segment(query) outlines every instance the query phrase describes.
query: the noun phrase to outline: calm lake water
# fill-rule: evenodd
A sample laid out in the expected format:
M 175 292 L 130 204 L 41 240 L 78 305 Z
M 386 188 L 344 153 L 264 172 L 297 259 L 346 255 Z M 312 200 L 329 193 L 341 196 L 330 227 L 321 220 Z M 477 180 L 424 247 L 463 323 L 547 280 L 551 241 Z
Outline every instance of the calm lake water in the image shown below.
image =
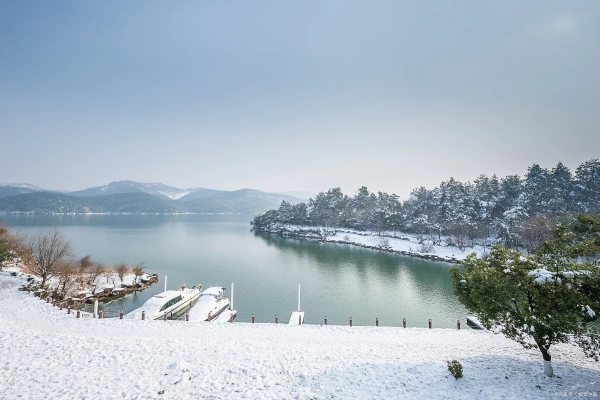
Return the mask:
M 147 272 L 160 274 L 160 282 L 135 296 L 126 297 L 121 306 L 128 311 L 138 307 L 149 298 L 164 289 L 164 275 L 168 275 L 168 287 L 172 290 L 186 282 L 189 286 L 200 283 L 206 288 L 210 286 L 226 286 L 230 291 L 231 283 L 235 283 L 234 308 L 239 311 L 236 321 L 250 321 L 253 313 L 257 322 L 274 322 L 274 316 L 278 313 L 280 321 L 287 323 L 291 314 L 297 307 L 297 286 L 301 283 L 301 307 L 305 314 L 305 323 L 320 324 L 327 315 L 329 324 L 346 325 L 351 315 L 354 325 L 374 325 L 377 316 L 382 326 L 402 326 L 402 318 L 406 318 L 408 326 L 426 327 L 430 317 L 434 327 L 455 327 L 458 318 L 464 327 L 467 312 L 453 294 L 449 272 L 450 264 L 439 263 L 344 245 L 330 244 L 304 239 L 285 238 L 251 231 L 249 223 L 253 216 L 227 215 L 0 215 L 5 224 L 15 231 L 28 234 L 39 232 L 42 227 L 56 227 L 71 241 L 76 258 L 89 254 L 95 260 L 108 264 L 120 262 L 132 263 L 145 262 Z

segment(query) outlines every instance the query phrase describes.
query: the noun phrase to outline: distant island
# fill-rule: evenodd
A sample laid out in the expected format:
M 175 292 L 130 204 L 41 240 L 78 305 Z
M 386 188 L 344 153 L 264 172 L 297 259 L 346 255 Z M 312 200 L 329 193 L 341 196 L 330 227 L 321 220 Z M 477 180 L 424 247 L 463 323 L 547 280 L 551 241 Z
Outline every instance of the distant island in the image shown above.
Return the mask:
M 290 204 L 299 204 L 303 199 L 283 194 L 269 193 L 251 189 L 243 189 L 235 191 L 227 191 L 203 188 L 179 189 L 158 183 L 142 183 L 130 181 L 119 181 L 103 186 L 67 193 L 48 191 L 25 184 L 19 184 L 0 186 L 0 213 L 27 213 L 46 214 L 69 213 L 200 213 L 251 214 L 262 213 L 278 205 L 283 201 Z
M 406 254 L 457 262 L 471 252 L 486 253 L 492 245 L 498 244 L 532 253 L 547 238 L 551 237 L 553 228 L 558 224 L 571 222 L 579 213 L 592 214 L 600 213 L 600 160 L 593 159 L 580 165 L 574 174 L 560 161 L 551 171 L 532 164 L 523 178 L 513 175 L 502 178 L 481 175 L 473 182 L 460 182 L 452 178 L 431 190 L 421 187 L 413 190 L 409 198 L 402 202 L 396 194 L 370 192 L 362 186 L 352 198 L 336 188 L 318 194 L 307 202 L 293 204 L 283 201 L 279 207 L 254 218 L 251 224 L 254 230 L 288 236 L 307 237 L 326 241 L 346 243 Z

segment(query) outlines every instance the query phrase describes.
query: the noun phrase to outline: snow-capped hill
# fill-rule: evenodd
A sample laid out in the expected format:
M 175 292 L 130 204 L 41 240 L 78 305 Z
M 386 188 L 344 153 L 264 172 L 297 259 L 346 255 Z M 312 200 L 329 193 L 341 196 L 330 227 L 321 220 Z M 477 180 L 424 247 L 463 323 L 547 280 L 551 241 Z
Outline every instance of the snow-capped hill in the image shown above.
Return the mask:
M 42 191 L 43 189 L 37 187 L 29 184 L 23 183 L 16 183 L 12 184 L 0 185 L 0 198 L 7 197 L 20 194 Z
M 0 187 L 11 187 L 29 189 L 33 191 L 42 191 L 46 189 L 44 189 L 28 183 L 0 183 Z
M 93 187 L 78 191 L 70 192 L 69 195 L 81 197 L 89 197 L 101 195 L 105 195 L 125 193 L 130 193 L 141 192 L 151 194 L 163 198 L 175 200 L 189 193 L 188 191 L 159 183 L 145 183 L 130 181 L 116 181 L 103 186 Z

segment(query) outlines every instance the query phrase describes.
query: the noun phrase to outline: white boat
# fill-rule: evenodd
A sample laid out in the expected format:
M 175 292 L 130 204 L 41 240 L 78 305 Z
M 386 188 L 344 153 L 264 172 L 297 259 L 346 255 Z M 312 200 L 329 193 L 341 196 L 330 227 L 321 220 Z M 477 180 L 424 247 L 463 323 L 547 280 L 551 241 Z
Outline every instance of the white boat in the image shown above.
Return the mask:
M 468 325 L 473 329 L 475 329 L 486 330 L 477 317 L 473 316 L 467 316 L 466 319 Z
M 197 300 L 201 293 L 201 286 L 192 288 L 184 288 L 180 290 L 165 291 L 154 296 L 149 299 L 139 308 L 128 313 L 126 319 L 142 319 L 142 312 L 144 312 L 146 319 L 155 320 L 164 318 L 165 312 L 169 318 L 172 314 L 176 314 L 187 307 L 191 307 L 194 301 Z
M 189 312 L 189 321 L 212 321 L 216 319 L 230 307 L 230 301 L 225 295 L 226 288 L 222 287 L 210 287 L 202 292 L 197 302 Z

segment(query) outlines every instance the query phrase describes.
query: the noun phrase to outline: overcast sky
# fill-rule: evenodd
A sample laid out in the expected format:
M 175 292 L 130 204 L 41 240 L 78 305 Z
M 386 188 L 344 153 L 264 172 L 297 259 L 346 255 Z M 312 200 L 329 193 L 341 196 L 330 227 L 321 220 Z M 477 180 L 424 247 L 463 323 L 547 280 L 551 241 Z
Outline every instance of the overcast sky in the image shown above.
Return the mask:
M 405 199 L 415 186 L 433 187 L 452 177 L 466 182 L 482 174 L 523 174 L 533 162 L 551 169 L 560 160 L 573 170 L 584 161 L 600 157 L 600 3 L 596 1 L 467 1 L 407 2 L 396 1 L 144 1 L 0 1 L 0 182 L 26 182 L 50 189 L 76 190 L 120 180 L 159 182 L 182 188 L 201 187 L 232 190 L 246 187 L 269 191 L 321 191 L 337 186 L 350 195 L 363 185 L 374 191 L 395 192 Z

